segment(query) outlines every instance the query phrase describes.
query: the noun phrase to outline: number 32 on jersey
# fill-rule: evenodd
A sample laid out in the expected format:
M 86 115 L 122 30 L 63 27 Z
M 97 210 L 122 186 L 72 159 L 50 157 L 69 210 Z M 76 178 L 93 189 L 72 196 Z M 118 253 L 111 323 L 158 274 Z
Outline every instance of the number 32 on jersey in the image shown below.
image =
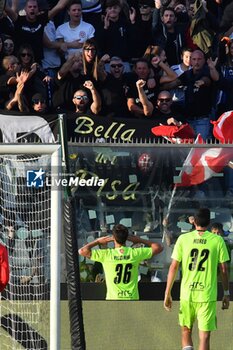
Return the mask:
M 205 263 L 209 256 L 209 250 L 207 249 L 199 250 L 195 248 L 191 250 L 190 255 L 191 262 L 189 263 L 188 267 L 190 271 L 195 271 L 193 270 L 201 271 L 205 271 L 206 268 L 204 263 Z

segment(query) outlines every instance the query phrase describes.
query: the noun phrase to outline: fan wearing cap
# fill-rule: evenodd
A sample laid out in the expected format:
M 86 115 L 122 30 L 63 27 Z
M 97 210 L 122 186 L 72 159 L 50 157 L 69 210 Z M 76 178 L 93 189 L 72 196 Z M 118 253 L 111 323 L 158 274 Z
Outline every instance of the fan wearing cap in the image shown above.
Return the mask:
M 153 44 L 152 23 L 152 18 L 155 7 L 154 6 L 154 1 L 152 0 L 139 0 L 139 12 L 136 17 L 136 22 L 139 28 L 140 32 L 140 34 L 137 39 L 137 46 L 136 57 L 142 57 L 148 46 L 149 45 Z
M 46 99 L 41 93 L 37 93 L 33 95 L 32 98 L 31 108 L 33 112 L 35 112 L 39 114 L 44 114 L 48 112 L 48 108 L 47 104 Z
M 125 15 L 122 9 L 122 5 L 120 0 L 106 0 L 105 5 L 105 13 L 103 26 L 101 36 L 101 40 L 99 44 L 102 54 L 107 54 L 111 57 L 114 56 L 118 56 L 122 58 L 124 62 L 129 62 L 133 56 L 135 57 L 134 53 L 139 35 L 138 27 L 136 23 L 136 10 L 131 7 L 129 11 L 129 20 Z

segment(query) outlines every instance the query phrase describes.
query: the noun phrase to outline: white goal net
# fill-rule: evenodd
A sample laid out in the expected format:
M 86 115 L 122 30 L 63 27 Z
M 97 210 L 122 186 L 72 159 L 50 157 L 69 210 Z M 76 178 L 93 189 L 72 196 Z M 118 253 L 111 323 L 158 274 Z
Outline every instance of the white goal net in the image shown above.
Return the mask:
M 61 192 L 59 188 L 51 187 L 51 177 L 60 177 L 60 145 L 13 145 L 11 146 L 0 146 L 0 241 L 7 247 L 10 267 L 10 280 L 5 290 L 1 293 L 0 310 L 0 349 L 8 350 L 19 349 L 46 349 L 59 350 L 59 313 L 60 297 L 59 293 L 60 285 L 60 268 Z

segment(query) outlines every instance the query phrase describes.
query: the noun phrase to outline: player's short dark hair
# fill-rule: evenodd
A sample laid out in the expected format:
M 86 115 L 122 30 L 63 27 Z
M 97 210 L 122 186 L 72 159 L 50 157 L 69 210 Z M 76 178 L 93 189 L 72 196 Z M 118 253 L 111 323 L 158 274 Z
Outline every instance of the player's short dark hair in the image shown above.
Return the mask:
M 194 216 L 195 224 L 198 226 L 203 227 L 207 227 L 210 223 L 210 210 L 207 208 L 200 208 L 196 213 Z
M 128 228 L 121 224 L 118 224 L 114 226 L 112 230 L 113 235 L 117 243 L 122 244 L 124 244 L 126 241 L 128 237 Z

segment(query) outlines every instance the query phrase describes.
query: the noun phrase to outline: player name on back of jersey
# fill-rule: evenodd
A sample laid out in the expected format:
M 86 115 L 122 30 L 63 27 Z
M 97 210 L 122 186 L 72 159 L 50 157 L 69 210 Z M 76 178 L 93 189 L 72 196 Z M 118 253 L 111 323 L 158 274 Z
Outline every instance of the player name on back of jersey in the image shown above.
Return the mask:
M 207 242 L 207 240 L 205 239 L 199 238 L 198 240 L 197 238 L 193 240 L 193 243 L 198 244 L 206 244 Z
M 130 255 L 122 255 L 120 256 L 114 256 L 114 260 L 119 260 L 117 261 L 122 260 L 129 260 L 130 259 Z

